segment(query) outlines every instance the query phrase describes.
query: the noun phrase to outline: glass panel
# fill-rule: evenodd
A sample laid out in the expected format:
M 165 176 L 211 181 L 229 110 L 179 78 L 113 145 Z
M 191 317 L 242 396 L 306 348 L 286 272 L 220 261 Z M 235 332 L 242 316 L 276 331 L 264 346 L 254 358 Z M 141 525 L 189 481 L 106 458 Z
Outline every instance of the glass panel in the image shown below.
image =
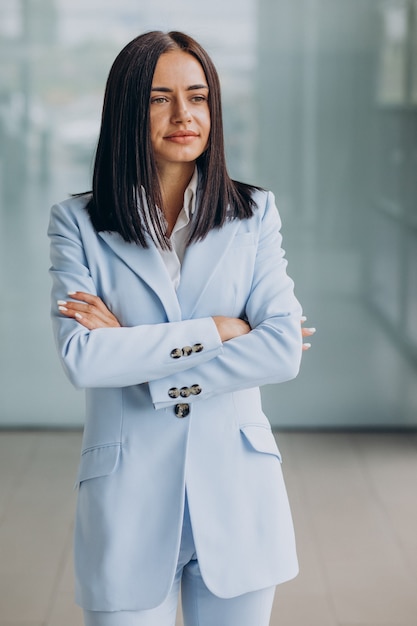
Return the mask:
M 410 73 L 410 100 L 412 104 L 417 104 L 417 61 L 416 63 L 417 55 L 417 1 L 414 0 L 411 5 L 410 37 L 410 58 L 411 62 Z
M 408 8 L 407 1 L 395 0 L 384 3 L 381 7 L 381 30 L 380 59 L 378 80 L 377 99 L 380 104 L 404 104 L 407 100 L 407 48 Z

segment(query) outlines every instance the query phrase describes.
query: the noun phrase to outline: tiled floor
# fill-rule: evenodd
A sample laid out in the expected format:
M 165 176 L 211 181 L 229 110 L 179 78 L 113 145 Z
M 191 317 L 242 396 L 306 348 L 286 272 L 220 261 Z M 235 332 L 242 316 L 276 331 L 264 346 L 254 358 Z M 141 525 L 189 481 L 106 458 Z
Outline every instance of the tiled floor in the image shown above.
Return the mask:
M 298 540 L 301 573 L 296 580 L 281 586 L 277 591 L 271 626 L 417 626 L 417 434 L 287 433 L 279 433 L 279 443 L 284 455 L 284 469 L 293 510 Z M 72 526 L 75 498 L 72 486 L 79 451 L 80 433 L 32 432 L 1 432 L 0 438 L 0 626 L 82 626 L 81 612 L 73 603 L 71 552 Z

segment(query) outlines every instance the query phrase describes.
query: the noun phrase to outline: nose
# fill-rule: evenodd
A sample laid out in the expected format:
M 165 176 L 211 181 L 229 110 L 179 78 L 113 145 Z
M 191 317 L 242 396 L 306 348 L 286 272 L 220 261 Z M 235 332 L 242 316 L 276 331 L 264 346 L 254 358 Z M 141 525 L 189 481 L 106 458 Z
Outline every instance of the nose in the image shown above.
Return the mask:
M 191 121 L 191 115 L 188 109 L 187 102 L 186 100 L 181 98 L 182 99 L 178 99 L 175 105 L 172 116 L 172 121 L 177 124 Z

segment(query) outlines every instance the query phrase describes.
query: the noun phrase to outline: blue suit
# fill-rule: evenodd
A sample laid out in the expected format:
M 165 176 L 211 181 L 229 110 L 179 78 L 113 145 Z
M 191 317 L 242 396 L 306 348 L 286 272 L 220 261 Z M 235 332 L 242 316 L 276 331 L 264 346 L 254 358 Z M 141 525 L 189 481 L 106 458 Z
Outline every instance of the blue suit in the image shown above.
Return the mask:
M 70 199 L 53 207 L 50 220 L 53 327 L 62 364 L 74 386 L 86 388 L 86 421 L 77 483 L 79 487 L 75 535 L 76 594 L 78 603 L 86 609 L 104 611 L 149 609 L 161 603 L 169 591 L 176 570 L 186 489 L 196 549 L 204 581 L 213 594 L 226 598 L 278 584 L 295 576 L 298 570 L 291 516 L 281 470 L 281 458 L 268 421 L 261 409 L 259 385 L 289 381 L 298 373 L 301 356 L 301 309 L 295 297 L 281 247 L 280 222 L 272 193 L 257 191 L 254 217 L 243 220 L 231 220 L 199 242 L 188 246 L 183 263 L 179 288 L 176 293 L 160 255 L 152 240 L 147 250 L 126 242 L 116 233 L 94 231 L 85 208 L 85 198 Z M 60 315 L 55 301 L 67 298 L 68 291 L 83 291 L 99 295 L 124 328 L 106 328 L 89 331 L 75 321 Z M 248 318 L 251 333 L 222 343 L 212 319 L 214 315 Z

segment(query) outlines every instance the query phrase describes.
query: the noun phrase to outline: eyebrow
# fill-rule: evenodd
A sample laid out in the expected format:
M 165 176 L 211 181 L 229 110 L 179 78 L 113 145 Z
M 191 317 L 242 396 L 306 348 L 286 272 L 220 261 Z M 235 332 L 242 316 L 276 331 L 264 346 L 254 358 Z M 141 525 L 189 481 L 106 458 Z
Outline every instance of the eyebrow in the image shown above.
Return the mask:
M 186 91 L 191 91 L 196 90 L 207 89 L 208 91 L 208 86 L 203 84 L 195 84 L 197 85 L 192 85 L 188 87 L 187 87 Z M 171 93 L 174 91 L 173 90 L 167 87 L 159 86 L 155 87 L 152 87 L 151 90 L 153 92 L 155 91 L 167 93 Z

